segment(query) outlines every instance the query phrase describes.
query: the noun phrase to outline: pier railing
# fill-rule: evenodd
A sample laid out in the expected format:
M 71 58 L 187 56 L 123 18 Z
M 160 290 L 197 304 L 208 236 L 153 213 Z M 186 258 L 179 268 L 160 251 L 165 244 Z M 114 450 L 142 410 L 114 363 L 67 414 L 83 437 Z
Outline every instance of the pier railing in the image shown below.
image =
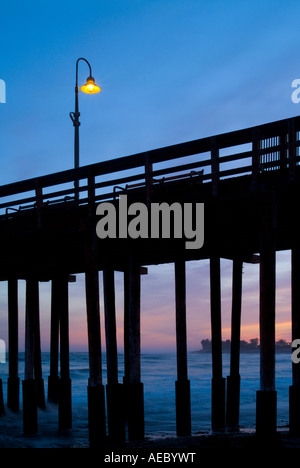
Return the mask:
M 233 132 L 218 135 L 137 154 L 57 173 L 15 183 L 0 187 L 0 215 L 10 216 L 32 209 L 39 209 L 46 205 L 71 204 L 86 205 L 92 200 L 97 202 L 115 199 L 122 193 L 139 188 L 144 190 L 149 201 L 153 189 L 157 185 L 187 179 L 196 180 L 202 183 L 211 183 L 213 197 L 217 196 L 220 180 L 248 175 L 252 178 L 252 186 L 255 191 L 260 175 L 265 172 L 282 170 L 286 171 L 289 182 L 295 180 L 296 167 L 299 163 L 300 129 L 300 116 Z M 80 185 L 76 197 L 74 183 L 78 180 Z

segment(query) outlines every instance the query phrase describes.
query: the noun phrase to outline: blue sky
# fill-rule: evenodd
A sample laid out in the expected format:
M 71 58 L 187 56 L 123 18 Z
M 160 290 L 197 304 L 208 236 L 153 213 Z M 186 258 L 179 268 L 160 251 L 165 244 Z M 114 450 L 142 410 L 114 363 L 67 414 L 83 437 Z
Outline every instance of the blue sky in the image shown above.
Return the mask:
M 81 161 L 83 165 L 177 143 L 297 115 L 300 107 L 291 101 L 292 81 L 300 77 L 299 29 L 300 1 L 256 0 L 102 0 L 91 3 L 75 0 L 70 1 L 17 0 L 0 4 L 0 78 L 6 81 L 7 103 L 0 106 L 0 185 L 73 167 L 73 128 L 69 115 L 74 108 L 75 62 L 81 55 L 90 61 L 96 81 L 102 88 L 102 93 L 94 96 L 80 95 L 81 126 L 80 131 Z M 146 299 L 154 288 L 165 281 L 171 293 L 162 292 L 160 307 L 164 308 L 168 321 L 173 320 L 172 284 L 167 283 L 172 276 L 172 265 L 152 270 L 144 281 L 144 342 L 151 348 L 151 337 L 157 332 L 151 328 L 151 312 Z M 199 284 L 192 280 L 189 316 L 192 331 L 201 303 L 197 305 Z M 82 310 L 78 284 L 71 310 L 75 322 Z M 189 340 L 191 349 L 197 347 L 197 343 L 210 332 L 199 325 L 199 333 Z M 205 264 L 189 266 L 190 271 L 199 270 L 199 279 L 207 277 Z M 80 82 L 84 82 L 88 75 L 86 64 L 80 63 Z M 284 324 L 289 314 L 289 301 L 282 300 L 286 315 L 281 318 Z M 224 285 L 229 281 L 231 266 L 224 267 Z M 5 286 L 1 295 L 1 314 L 5 315 Z M 246 315 L 257 323 L 257 306 Z M 279 265 L 280 271 L 288 271 L 285 257 Z M 154 343 L 164 345 L 169 339 L 164 335 Z M 174 340 L 170 337 L 170 346 L 174 346 Z
M 86 57 L 91 63 L 95 77 L 102 87 L 102 94 L 95 96 L 80 95 L 81 125 L 81 164 L 87 164 L 115 157 L 291 116 L 298 114 L 298 106 L 291 102 L 291 82 L 300 76 L 299 57 L 299 2 L 289 1 L 139 0 L 110 0 L 94 2 L 89 8 L 88 3 L 76 0 L 69 1 L 17 0 L 13 2 L 2 2 L 0 13 L 1 22 L 0 35 L 1 43 L 0 76 L 7 83 L 7 104 L 0 107 L 1 140 L 0 145 L 0 184 L 69 168 L 73 166 L 73 128 L 68 113 L 74 109 L 75 62 L 79 56 Z M 80 63 L 80 81 L 84 81 L 88 75 L 86 64 Z

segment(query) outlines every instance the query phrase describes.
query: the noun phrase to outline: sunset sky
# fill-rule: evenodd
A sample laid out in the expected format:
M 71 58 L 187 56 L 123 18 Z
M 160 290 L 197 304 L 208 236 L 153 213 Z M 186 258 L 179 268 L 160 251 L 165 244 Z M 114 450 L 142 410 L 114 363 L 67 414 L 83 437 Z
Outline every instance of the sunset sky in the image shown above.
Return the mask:
M 6 82 L 6 104 L 0 104 L 0 185 L 73 168 L 73 127 L 68 113 L 74 110 L 75 65 L 77 58 L 84 57 L 90 61 L 95 79 L 102 88 L 102 92 L 95 96 L 80 95 L 81 126 L 80 131 L 81 165 L 88 164 L 298 115 L 300 107 L 291 101 L 293 79 L 300 79 L 300 5 L 299 0 L 225 0 L 100 0 L 91 4 L 77 0 L 26 0 L 0 3 L 0 78 Z M 142 277 L 142 346 L 144 351 L 175 349 L 174 265 L 165 265 L 160 267 L 150 267 L 148 276 Z M 205 261 L 187 264 L 188 310 L 188 345 L 190 350 L 199 349 L 201 339 L 210 338 L 209 263 Z M 277 338 L 290 339 L 290 252 L 278 253 L 277 284 Z M 258 338 L 258 265 L 244 265 L 242 339 Z M 72 349 L 87 349 L 84 278 L 79 276 L 76 284 L 70 284 L 70 340 Z M 230 338 L 231 286 L 232 262 L 223 260 L 222 267 L 223 339 Z M 50 284 L 41 284 L 41 317 L 43 350 L 49 350 Z M 0 339 L 7 339 L 7 284 L 0 284 Z M 122 274 L 116 275 L 119 345 L 122 349 L 123 286 Z M 20 346 L 24 344 L 24 282 L 20 282 Z M 80 82 L 84 82 L 88 75 L 87 66 L 80 63 Z M 101 312 L 103 317 L 103 296 L 101 288 Z

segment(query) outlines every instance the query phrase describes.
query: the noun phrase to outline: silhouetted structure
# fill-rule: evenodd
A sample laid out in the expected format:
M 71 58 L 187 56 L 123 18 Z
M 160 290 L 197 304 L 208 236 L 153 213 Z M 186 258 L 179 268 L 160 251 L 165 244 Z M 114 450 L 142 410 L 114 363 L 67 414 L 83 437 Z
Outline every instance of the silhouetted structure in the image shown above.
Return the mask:
M 255 353 L 259 353 L 260 351 L 259 339 L 257 338 L 255 339 L 251 339 L 250 342 L 243 340 L 240 341 L 240 353 L 250 354 Z M 292 343 L 288 342 L 284 340 L 280 340 L 275 343 L 275 347 L 276 353 L 291 354 L 292 350 Z M 195 353 L 212 353 L 212 340 L 206 339 L 201 341 L 202 349 Z M 231 353 L 232 345 L 231 340 L 222 341 L 222 353 Z
M 23 395 L 24 431 L 29 434 L 37 431 L 37 406 L 44 406 L 39 327 L 39 281 L 52 281 L 51 352 L 51 373 L 49 383 L 49 399 L 59 402 L 59 423 L 61 428 L 69 428 L 72 422 L 71 405 L 71 384 L 69 370 L 68 297 L 69 276 L 85 272 L 90 369 L 88 388 L 90 439 L 92 447 L 102 442 L 106 433 L 105 391 L 102 379 L 102 368 L 98 271 L 104 271 L 105 318 L 108 365 L 107 405 L 109 436 L 120 441 L 125 438 L 123 407 L 128 425 L 130 439 L 142 439 L 144 435 L 144 394 L 141 380 L 140 339 L 140 284 L 141 266 L 173 262 L 175 266 L 176 324 L 178 375 L 176 386 L 177 429 L 179 435 L 188 435 L 191 431 L 190 383 L 188 379 L 186 321 L 186 284 L 185 263 L 190 260 L 210 259 L 213 379 L 212 384 L 212 424 L 214 428 L 226 426 L 225 380 L 223 376 L 222 361 L 220 258 L 233 259 L 231 366 L 227 394 L 227 425 L 238 424 L 240 373 L 240 333 L 242 293 L 242 267 L 245 262 L 260 262 L 260 327 L 261 387 L 257 394 L 257 434 L 273 434 L 276 430 L 275 352 L 275 292 L 276 250 L 292 249 L 292 298 L 293 338 L 300 338 L 300 264 L 297 211 L 300 192 L 299 179 L 299 140 L 300 118 L 293 118 L 260 126 L 215 136 L 0 187 L 0 238 L 3 249 L 0 267 L 0 279 L 8 282 L 9 306 L 9 370 L 8 405 L 16 411 L 19 407 L 18 343 L 18 309 L 17 302 L 18 280 L 26 279 L 26 365 Z M 120 193 L 128 195 L 129 202 L 205 203 L 205 244 L 201 250 L 186 250 L 184 239 L 113 239 L 99 240 L 96 236 L 96 205 L 104 200 L 117 204 Z M 124 272 L 125 306 L 124 314 L 125 374 L 123 383 L 119 383 L 116 339 L 114 271 Z M 300 367 L 294 366 L 291 393 L 291 430 L 296 432 L 300 415 Z M 74 197 L 74 181 L 81 181 L 78 199 Z M 60 378 L 58 374 L 58 345 L 60 341 Z

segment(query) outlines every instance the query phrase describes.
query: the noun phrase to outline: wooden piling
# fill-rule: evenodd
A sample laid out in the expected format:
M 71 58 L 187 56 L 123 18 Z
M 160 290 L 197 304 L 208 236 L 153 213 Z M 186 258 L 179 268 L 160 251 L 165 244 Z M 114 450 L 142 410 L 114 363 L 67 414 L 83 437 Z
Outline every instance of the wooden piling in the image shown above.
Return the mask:
M 238 426 L 239 422 L 240 396 L 240 350 L 241 328 L 242 286 L 243 262 L 239 259 L 235 259 L 233 262 L 232 285 L 232 314 L 231 337 L 231 352 L 230 375 L 227 379 L 227 397 L 226 420 L 226 425 L 230 427 Z
M 128 405 L 127 403 L 129 398 L 128 394 L 129 374 L 130 363 L 129 354 L 129 270 L 125 268 L 124 275 L 124 327 L 123 331 L 124 341 L 124 366 L 123 389 L 124 409 L 123 413 L 125 422 L 128 422 Z
M 3 390 L 3 382 L 1 378 L 0 380 L 0 417 L 2 417 L 5 413 L 4 403 Z
M 144 393 L 143 384 L 141 381 L 141 357 L 140 302 L 141 287 L 140 274 L 140 267 L 135 260 L 131 252 L 129 259 L 128 268 L 128 346 L 128 359 L 129 361 L 127 391 L 128 421 L 128 431 L 130 440 L 142 440 L 144 437 Z
M 18 337 L 19 339 L 18 330 L 18 281 L 15 277 L 8 280 L 8 318 L 9 340 L 9 375 L 7 385 L 7 405 L 10 410 L 15 412 L 19 412 L 20 388 L 20 381 L 18 373 Z
M 294 246 L 292 250 L 292 280 L 291 282 L 292 292 L 292 341 L 300 339 L 300 249 L 298 246 Z M 300 418 L 300 365 L 298 364 L 292 363 L 292 370 L 293 378 L 292 385 L 289 390 L 289 425 L 290 433 L 295 436 L 300 436 L 300 428 L 299 424 Z
M 51 323 L 50 346 L 50 374 L 48 380 L 48 401 L 57 404 L 59 400 L 59 333 L 59 321 L 60 299 L 60 282 L 58 278 L 53 278 L 52 282 L 51 295 Z
M 118 384 L 118 359 L 117 348 L 116 325 L 115 295 L 114 272 L 110 266 L 106 266 L 103 272 L 104 294 L 105 325 L 106 338 L 107 360 L 107 379 L 110 384 Z
M 212 369 L 213 373 L 212 382 L 212 429 L 221 429 L 225 427 L 225 396 L 226 382 L 222 375 L 222 339 L 221 316 L 221 281 L 220 258 L 215 256 L 210 258 L 210 272 L 211 294 L 211 318 L 212 340 Z
M 177 370 L 176 393 L 176 412 L 177 434 L 179 436 L 189 436 L 191 433 L 191 409 L 190 386 L 190 382 L 188 378 L 187 351 L 187 336 L 186 313 L 186 271 L 184 258 L 175 262 L 175 286 L 176 308 L 176 331 L 177 353 Z
M 106 436 L 105 390 L 102 381 L 102 360 L 101 337 L 100 315 L 99 292 L 99 277 L 97 261 L 98 255 L 98 246 L 96 232 L 96 212 L 95 189 L 95 179 L 94 175 L 89 175 L 88 180 L 88 198 L 89 216 L 87 224 L 85 243 L 85 271 L 86 293 L 86 302 L 88 333 L 89 355 L 89 370 L 90 374 L 88 388 L 89 437 L 90 447 L 95 448 L 102 444 Z
M 129 353 L 129 269 L 124 270 L 124 377 L 123 381 L 124 385 L 129 384 L 129 370 L 130 366 Z
M 257 415 L 256 426 L 257 434 L 263 436 L 272 435 L 276 432 L 277 420 L 277 393 L 275 390 L 275 307 L 276 285 L 276 261 L 275 238 L 275 223 L 272 194 L 269 194 L 269 199 L 262 204 L 261 213 L 261 247 L 260 270 L 260 373 L 261 387 L 257 394 Z
M 59 287 L 58 295 L 59 297 L 59 311 L 60 333 L 60 370 L 59 395 L 59 428 L 62 430 L 67 430 L 72 428 L 72 392 L 71 388 L 72 386 L 70 376 L 69 353 L 69 310 L 68 287 L 68 275 L 66 274 L 58 277 Z
M 105 396 L 104 387 L 102 381 L 102 358 L 101 345 L 100 322 L 99 289 L 99 284 L 98 271 L 95 266 L 93 259 L 89 256 L 91 262 L 87 262 L 87 266 L 85 278 L 86 282 L 86 299 L 87 313 L 88 331 L 89 353 L 89 369 L 90 375 L 89 379 L 88 392 L 89 422 L 89 435 L 90 445 L 92 448 L 97 447 L 104 441 L 106 434 L 105 405 Z
M 36 384 L 37 392 L 37 404 L 40 409 L 45 409 L 45 399 L 44 382 L 42 370 L 41 342 L 40 333 L 40 318 L 39 295 L 39 282 L 34 280 L 32 286 L 34 289 L 33 293 L 34 295 L 34 351 L 34 372 Z
M 34 379 L 34 332 L 35 328 L 34 323 L 36 314 L 37 300 L 38 302 L 37 291 L 37 282 L 29 278 L 26 283 L 26 316 L 25 339 L 25 379 L 22 383 L 23 393 L 23 430 L 25 435 L 35 434 L 38 430 L 37 398 L 37 391 L 36 382 Z
M 103 272 L 104 292 L 105 327 L 106 337 L 107 376 L 107 381 L 108 381 L 106 389 L 107 399 L 108 427 L 109 435 L 112 441 L 125 441 L 124 405 L 123 394 L 123 386 L 118 381 L 118 362 L 117 339 L 116 317 L 115 302 L 115 284 L 114 271 L 110 265 L 106 265 Z

